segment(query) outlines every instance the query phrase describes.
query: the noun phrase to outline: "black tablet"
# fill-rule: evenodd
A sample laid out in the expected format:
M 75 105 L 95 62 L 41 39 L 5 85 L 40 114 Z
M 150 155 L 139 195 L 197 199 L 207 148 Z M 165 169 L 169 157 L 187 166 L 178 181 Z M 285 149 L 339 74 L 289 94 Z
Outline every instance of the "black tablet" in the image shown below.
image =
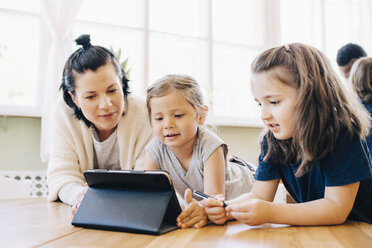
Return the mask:
M 142 233 L 153 234 L 161 234 L 176 229 L 176 218 L 182 211 L 176 196 L 170 177 L 166 171 L 158 170 L 153 171 L 119 170 L 89 170 L 83 173 L 88 184 L 89 188 L 81 203 L 79 208 L 72 221 L 73 226 L 99 229 Z

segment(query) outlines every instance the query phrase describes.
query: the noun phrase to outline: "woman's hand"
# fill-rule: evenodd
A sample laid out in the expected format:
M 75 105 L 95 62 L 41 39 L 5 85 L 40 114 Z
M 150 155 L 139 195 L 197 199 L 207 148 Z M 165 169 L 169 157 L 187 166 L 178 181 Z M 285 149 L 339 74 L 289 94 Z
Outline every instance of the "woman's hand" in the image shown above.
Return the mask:
M 85 183 L 85 187 L 81 189 L 81 190 L 77 196 L 75 201 L 73 205 L 71 210 L 73 215 L 75 215 L 79 207 L 81 202 L 85 195 L 88 189 L 88 185 L 86 184 Z
M 207 216 L 204 209 L 196 200 L 192 198 L 192 193 L 190 189 L 185 190 L 185 199 L 187 206 L 177 218 L 177 226 L 181 228 L 190 228 L 188 227 L 200 228 L 206 225 L 207 223 Z
M 214 197 L 217 199 L 210 198 L 206 199 L 203 199 L 200 203 L 204 208 L 209 220 L 218 225 L 224 224 L 228 219 L 229 221 L 230 217 L 223 206 L 224 202 L 224 196 L 222 195 L 218 195 Z

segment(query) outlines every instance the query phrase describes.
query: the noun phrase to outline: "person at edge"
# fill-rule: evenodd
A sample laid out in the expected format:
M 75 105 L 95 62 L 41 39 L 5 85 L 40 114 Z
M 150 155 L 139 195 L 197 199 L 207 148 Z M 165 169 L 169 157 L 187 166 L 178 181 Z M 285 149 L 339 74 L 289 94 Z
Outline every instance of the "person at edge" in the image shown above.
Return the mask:
M 360 58 L 353 64 L 349 80 L 353 89 L 356 93 L 360 99 L 360 100 L 371 116 L 372 116 L 372 58 Z M 366 142 L 368 146 L 371 156 L 372 154 L 372 130 L 370 130 L 369 134 L 366 138 Z

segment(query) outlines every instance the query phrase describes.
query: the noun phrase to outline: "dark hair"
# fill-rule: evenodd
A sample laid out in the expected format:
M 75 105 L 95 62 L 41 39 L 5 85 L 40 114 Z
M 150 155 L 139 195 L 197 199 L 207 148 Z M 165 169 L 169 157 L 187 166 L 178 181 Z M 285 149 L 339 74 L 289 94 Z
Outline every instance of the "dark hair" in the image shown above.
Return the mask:
M 90 40 L 90 35 L 85 34 L 78 37 L 75 41 L 78 45 L 82 45 L 83 47 L 78 49 L 73 53 L 70 56 L 66 62 L 63 71 L 62 84 L 61 82 L 60 88 L 63 92 L 63 96 L 64 100 L 69 107 L 73 109 L 76 118 L 85 122 L 87 126 L 91 126 L 91 122 L 86 119 L 81 110 L 77 107 L 73 101 L 69 92 L 75 96 L 75 80 L 76 74 L 82 74 L 88 70 L 95 71 L 100 67 L 105 65 L 111 62 L 114 66 L 122 82 L 123 86 L 124 100 L 126 100 L 126 96 L 130 93 L 129 91 L 128 80 L 124 71 L 111 51 L 101 46 L 95 46 L 91 45 Z
M 337 58 L 336 60 L 338 65 L 340 66 L 344 66 L 348 64 L 353 59 L 357 59 L 361 57 L 365 57 L 368 55 L 367 54 L 362 47 L 356 44 L 350 43 L 348 43 L 340 48 L 337 53 Z
M 294 43 L 266 50 L 252 62 L 252 73 L 265 73 L 296 89 L 298 94 L 294 118 L 295 130 L 292 139 L 286 140 L 277 140 L 270 130 L 265 130 L 264 134 L 267 140 L 268 150 L 261 152 L 265 153 L 264 161 L 270 160 L 279 164 L 288 164 L 302 160 L 296 175 L 301 176 L 305 174 L 314 163 L 333 151 L 340 133 L 344 131 L 351 137 L 356 134 L 363 139 L 369 132 L 370 118 L 368 113 L 357 99 L 346 92 L 327 58 L 318 49 L 298 43 Z

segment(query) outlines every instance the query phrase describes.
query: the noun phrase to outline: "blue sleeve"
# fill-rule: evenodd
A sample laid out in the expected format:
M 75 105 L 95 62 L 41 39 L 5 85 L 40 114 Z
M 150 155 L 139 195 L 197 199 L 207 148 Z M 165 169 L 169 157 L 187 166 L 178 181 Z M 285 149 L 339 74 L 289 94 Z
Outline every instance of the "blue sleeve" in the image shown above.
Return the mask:
M 368 148 L 364 140 L 360 140 L 359 137 L 354 137 L 351 139 L 346 135 L 342 135 L 339 139 L 332 154 L 331 154 L 320 163 L 324 166 L 325 186 L 340 186 L 349 184 L 364 180 L 372 176 L 371 165 L 371 161 Z
M 267 181 L 276 179 L 281 178 L 280 167 L 280 166 L 276 164 L 269 160 L 265 161 L 263 159 L 265 156 L 266 151 L 267 153 L 267 143 L 265 138 L 263 139 L 261 153 L 259 157 L 259 162 L 257 170 L 256 170 L 254 178 L 259 181 Z

